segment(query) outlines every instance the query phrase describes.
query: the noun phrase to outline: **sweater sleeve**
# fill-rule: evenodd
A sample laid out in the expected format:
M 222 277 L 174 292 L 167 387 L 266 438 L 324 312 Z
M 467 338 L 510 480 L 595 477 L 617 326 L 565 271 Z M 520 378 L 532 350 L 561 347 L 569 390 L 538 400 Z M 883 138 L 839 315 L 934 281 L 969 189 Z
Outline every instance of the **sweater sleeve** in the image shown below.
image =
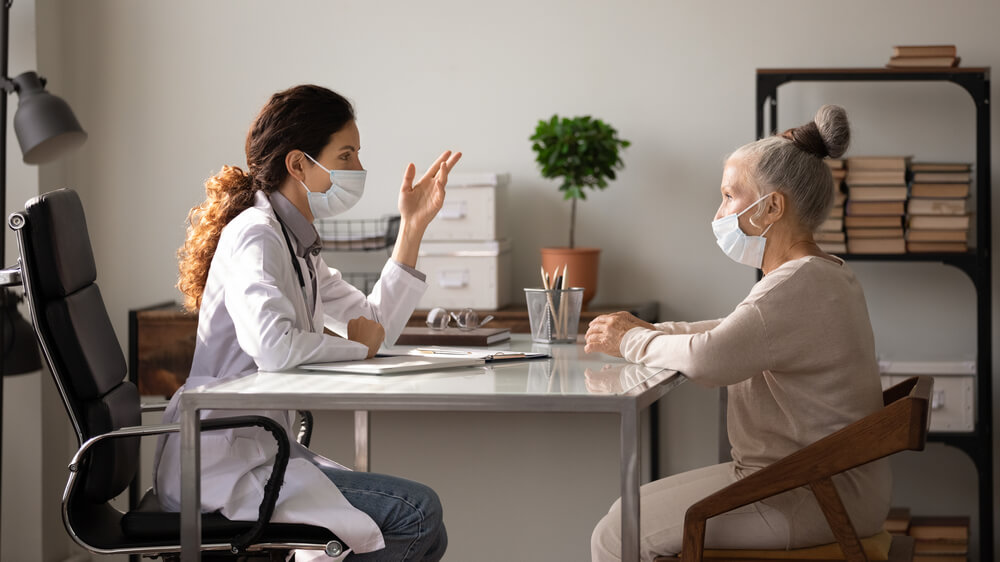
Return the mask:
M 731 385 L 756 375 L 770 368 L 764 319 L 756 305 L 744 302 L 739 305 L 734 312 L 720 321 L 711 321 L 679 325 L 673 322 L 673 328 L 708 327 L 708 323 L 716 323 L 714 327 L 701 331 L 670 333 L 665 331 L 634 328 L 628 331 L 622 339 L 620 350 L 625 360 L 654 367 L 673 369 L 679 371 L 696 383 L 713 387 Z
M 705 332 L 714 328 L 723 320 L 721 319 L 709 320 L 693 322 L 666 322 L 654 324 L 654 327 L 659 331 L 669 334 L 691 334 Z

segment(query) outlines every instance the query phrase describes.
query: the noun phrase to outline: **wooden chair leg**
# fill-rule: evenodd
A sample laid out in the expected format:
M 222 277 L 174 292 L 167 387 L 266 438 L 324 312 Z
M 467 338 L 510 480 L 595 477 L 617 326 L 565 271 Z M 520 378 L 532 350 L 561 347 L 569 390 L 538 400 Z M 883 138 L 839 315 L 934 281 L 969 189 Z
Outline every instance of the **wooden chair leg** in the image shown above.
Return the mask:
M 810 483 L 810 486 L 825 516 L 838 543 L 843 551 L 845 558 L 848 562 L 867 562 L 862 546 L 833 483 L 830 477 Z

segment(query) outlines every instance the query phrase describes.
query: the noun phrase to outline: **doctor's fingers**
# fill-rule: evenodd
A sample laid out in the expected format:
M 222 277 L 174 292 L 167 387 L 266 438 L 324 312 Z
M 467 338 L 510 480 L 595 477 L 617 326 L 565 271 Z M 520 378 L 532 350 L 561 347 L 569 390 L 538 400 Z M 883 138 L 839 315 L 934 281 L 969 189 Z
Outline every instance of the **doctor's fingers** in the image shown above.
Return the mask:
M 437 183 L 442 187 L 446 185 L 448 180 L 448 176 L 450 172 L 461 158 L 463 154 L 460 152 L 454 152 L 441 166 L 439 171 L 437 174 Z
M 415 166 L 413 163 L 409 163 L 405 169 L 402 180 L 401 191 L 405 193 L 413 190 L 413 180 L 415 176 Z
M 446 162 L 449 157 L 453 153 L 450 151 L 443 152 L 427 170 L 417 184 L 422 184 L 435 176 L 440 168 L 442 163 Z

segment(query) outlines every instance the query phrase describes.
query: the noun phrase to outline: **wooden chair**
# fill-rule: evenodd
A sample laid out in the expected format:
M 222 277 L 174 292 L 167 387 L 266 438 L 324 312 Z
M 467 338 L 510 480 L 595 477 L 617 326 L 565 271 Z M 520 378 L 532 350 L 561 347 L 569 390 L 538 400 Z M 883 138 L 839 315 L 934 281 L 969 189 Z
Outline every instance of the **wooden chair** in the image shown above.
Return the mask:
M 903 536 L 891 536 L 884 532 L 859 540 L 831 478 L 848 470 L 904 450 L 924 450 L 929 422 L 928 407 L 933 381 L 931 376 L 920 376 L 907 379 L 883 392 L 884 408 L 724 488 L 693 505 L 686 511 L 681 555 L 657 557 L 655 562 L 717 560 L 847 560 L 852 562 L 874 560 L 912 560 L 913 539 Z M 837 542 L 816 547 L 791 550 L 705 550 L 704 543 L 707 519 L 801 486 L 807 486 L 813 491 Z

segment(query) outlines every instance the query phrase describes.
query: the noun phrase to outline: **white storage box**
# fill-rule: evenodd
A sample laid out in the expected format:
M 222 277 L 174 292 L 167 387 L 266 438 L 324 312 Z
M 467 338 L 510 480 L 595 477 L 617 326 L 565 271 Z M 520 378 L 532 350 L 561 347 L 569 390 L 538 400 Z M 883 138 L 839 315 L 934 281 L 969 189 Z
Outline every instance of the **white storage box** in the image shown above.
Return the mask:
M 418 305 L 419 310 L 441 307 L 451 310 L 468 307 L 478 310 L 495 310 L 510 303 L 511 268 L 510 245 L 508 240 L 479 242 L 422 242 L 416 268 L 427 275 L 428 288 Z
M 501 240 L 507 236 L 503 211 L 506 207 L 506 187 L 510 177 L 506 174 L 451 174 L 446 191 L 446 197 L 442 208 L 426 230 L 423 239 L 427 241 L 449 241 L 453 240 L 474 241 Z
M 914 362 L 904 361 L 879 361 L 883 390 L 914 375 L 932 375 L 934 379 L 930 408 L 930 431 L 951 432 L 970 432 L 974 430 L 975 419 L 974 414 L 974 385 L 976 369 L 974 361 L 951 361 L 947 362 L 927 361 Z

